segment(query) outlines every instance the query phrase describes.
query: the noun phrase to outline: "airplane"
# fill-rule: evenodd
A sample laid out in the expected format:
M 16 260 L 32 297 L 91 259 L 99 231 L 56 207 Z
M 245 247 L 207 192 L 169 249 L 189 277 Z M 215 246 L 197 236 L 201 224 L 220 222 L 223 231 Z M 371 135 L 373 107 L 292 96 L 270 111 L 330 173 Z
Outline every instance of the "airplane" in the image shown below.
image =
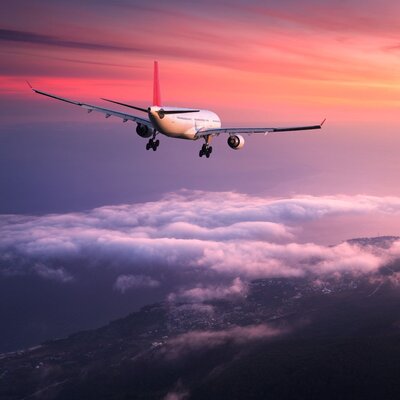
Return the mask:
M 227 143 L 232 150 L 238 150 L 243 148 L 245 141 L 242 135 L 278 133 L 283 132 L 321 129 L 325 119 L 318 125 L 305 126 L 283 127 L 230 128 L 221 128 L 221 121 L 217 114 L 211 111 L 198 109 L 161 106 L 161 101 L 158 66 L 158 62 L 154 60 L 153 93 L 153 105 L 147 108 L 143 108 L 113 100 L 102 98 L 102 100 L 139 111 L 147 114 L 148 119 L 125 113 L 61 97 L 35 89 L 27 82 L 29 86 L 35 93 L 82 107 L 89 113 L 93 111 L 105 114 L 105 118 L 112 116 L 121 118 L 123 122 L 132 121 L 137 124 L 136 131 L 140 137 L 149 139 L 146 145 L 146 149 L 156 151 L 161 141 L 155 137 L 159 134 L 174 138 L 193 140 L 203 139 L 205 142 L 199 152 L 199 156 L 209 158 L 212 152 L 211 139 L 222 134 L 228 134 Z

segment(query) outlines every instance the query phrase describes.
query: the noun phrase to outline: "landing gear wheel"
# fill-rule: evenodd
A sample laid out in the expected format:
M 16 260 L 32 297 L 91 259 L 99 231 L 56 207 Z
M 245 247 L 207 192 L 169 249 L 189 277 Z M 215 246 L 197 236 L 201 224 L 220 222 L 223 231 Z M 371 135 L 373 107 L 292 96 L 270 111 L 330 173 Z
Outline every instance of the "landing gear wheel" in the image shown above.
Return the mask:
M 155 140 L 152 138 L 151 138 L 146 145 L 146 150 L 154 149 L 152 150 L 155 151 L 156 151 L 160 143 L 159 139 Z
M 199 157 L 202 157 L 204 155 L 207 157 L 205 158 L 209 158 L 212 152 L 212 147 L 207 144 L 204 144 L 199 152 Z

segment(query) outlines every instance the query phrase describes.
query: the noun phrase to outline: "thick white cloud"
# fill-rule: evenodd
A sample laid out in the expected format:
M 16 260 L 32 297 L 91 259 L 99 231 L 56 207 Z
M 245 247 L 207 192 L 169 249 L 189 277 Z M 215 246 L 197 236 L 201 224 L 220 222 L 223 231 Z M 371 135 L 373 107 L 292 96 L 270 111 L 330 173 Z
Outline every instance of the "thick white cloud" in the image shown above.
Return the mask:
M 112 265 L 119 274 L 119 278 L 113 278 L 114 287 L 122 292 L 135 287 L 155 287 L 174 272 L 187 277 L 186 283 L 176 292 L 176 296 L 188 299 L 199 300 L 244 293 L 244 280 L 262 277 L 301 276 L 308 274 L 328 274 L 345 272 L 362 273 L 374 272 L 384 264 L 400 256 L 400 242 L 394 242 L 390 248 L 375 248 L 346 243 L 331 247 L 310 243 L 302 244 L 296 243 L 296 231 L 299 236 L 302 224 L 329 216 L 364 215 L 376 214 L 395 215 L 400 214 L 400 198 L 363 196 L 299 196 L 287 199 L 273 199 L 228 192 L 183 191 L 167 195 L 158 201 L 138 204 L 103 207 L 86 212 L 43 216 L 26 216 L 6 215 L 0 216 L 0 266 L 4 274 L 11 275 L 13 268 L 21 273 L 29 261 L 42 267 L 30 267 L 30 271 L 44 278 L 68 282 L 75 276 L 77 271 L 71 272 L 66 265 L 68 260 L 85 260 L 79 267 L 86 268 L 90 265 Z M 213 280 L 217 275 L 223 280 L 218 283 Z
M 336 272 L 342 272 L 367 273 L 375 271 L 394 257 L 398 257 L 400 253 L 392 250 L 363 248 L 346 242 L 339 245 L 330 247 L 313 244 L 299 244 L 295 243 L 285 244 L 279 244 L 260 242 L 248 242 L 235 245 L 228 243 L 217 246 L 211 245 L 204 250 L 203 257 L 198 260 L 199 265 L 206 267 L 207 266 L 221 273 L 232 274 L 239 274 L 250 278 L 269 277 L 294 277 L 303 276 L 308 273 L 321 274 L 328 274 Z

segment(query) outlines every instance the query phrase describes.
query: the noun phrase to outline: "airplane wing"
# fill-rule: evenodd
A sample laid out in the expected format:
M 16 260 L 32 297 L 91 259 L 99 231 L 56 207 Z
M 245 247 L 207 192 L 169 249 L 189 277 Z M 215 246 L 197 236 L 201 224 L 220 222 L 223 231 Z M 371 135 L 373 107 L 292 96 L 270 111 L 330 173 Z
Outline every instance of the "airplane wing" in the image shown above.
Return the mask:
M 61 97 L 35 89 L 28 83 L 29 85 L 34 92 L 52 98 L 72 104 L 79 106 L 88 111 L 88 113 L 94 111 L 99 112 L 105 114 L 106 118 L 113 116 L 120 118 L 125 122 L 129 120 L 143 125 L 147 125 L 148 127 L 152 128 L 152 124 L 149 120 L 132 115 L 112 110 L 105 108 L 92 105 Z
M 285 127 L 281 127 L 273 128 L 275 127 L 265 128 L 225 128 L 207 129 L 198 131 L 196 135 L 199 138 L 207 136 L 217 136 L 221 134 L 227 134 L 231 135 L 238 134 L 249 134 L 247 135 L 256 134 L 261 134 L 266 135 L 270 133 L 274 133 L 296 131 L 321 129 L 325 121 L 325 118 L 319 125 L 303 126 Z

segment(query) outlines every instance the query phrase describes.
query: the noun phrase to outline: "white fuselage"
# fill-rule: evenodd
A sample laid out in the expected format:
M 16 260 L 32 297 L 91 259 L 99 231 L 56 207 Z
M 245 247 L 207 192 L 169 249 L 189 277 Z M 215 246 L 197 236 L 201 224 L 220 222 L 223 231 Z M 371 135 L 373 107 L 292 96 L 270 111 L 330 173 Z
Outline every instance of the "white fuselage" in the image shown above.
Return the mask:
M 169 137 L 192 140 L 196 140 L 198 137 L 196 136 L 197 132 L 207 129 L 221 128 L 220 118 L 214 112 L 206 110 L 200 110 L 197 112 L 193 112 L 174 114 L 167 114 L 163 115 L 161 111 L 185 110 L 185 108 L 151 106 L 149 109 L 149 117 L 154 128 L 159 132 Z

